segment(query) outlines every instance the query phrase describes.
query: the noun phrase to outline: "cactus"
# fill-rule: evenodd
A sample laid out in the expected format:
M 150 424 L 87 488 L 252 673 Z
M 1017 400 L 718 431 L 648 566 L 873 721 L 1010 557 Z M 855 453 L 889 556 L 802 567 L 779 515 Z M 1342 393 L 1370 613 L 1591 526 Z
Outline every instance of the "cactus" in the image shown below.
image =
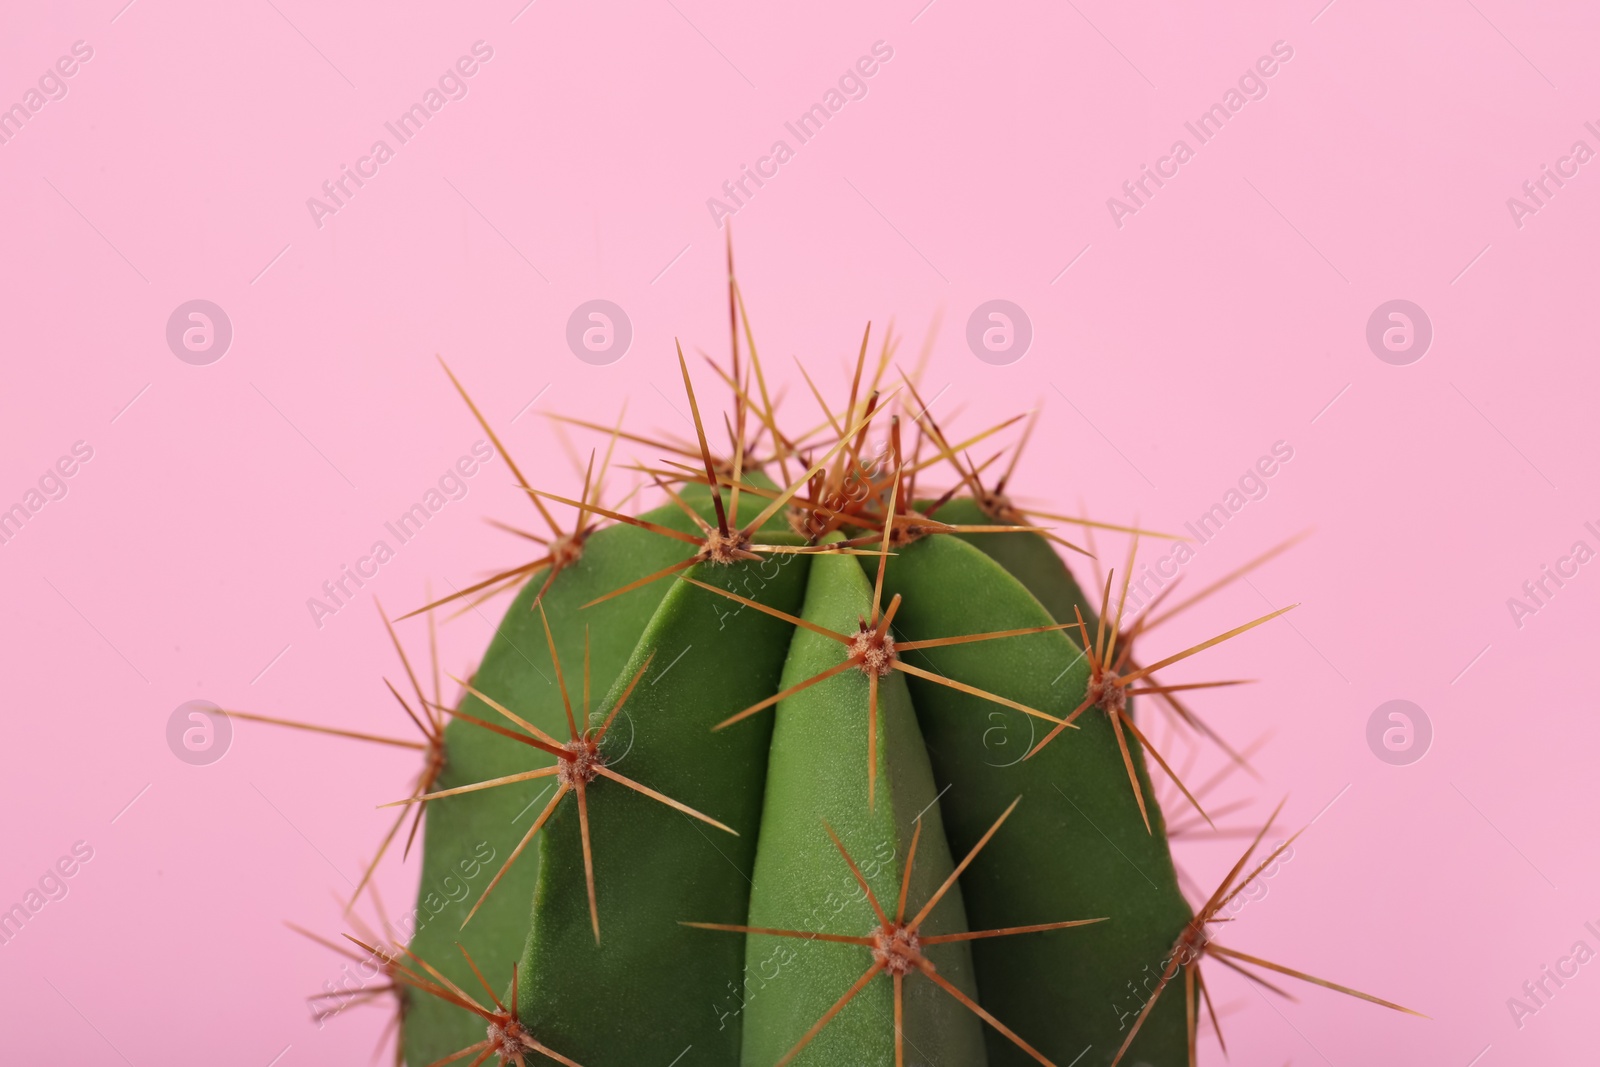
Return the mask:
M 1145 696 L 1243 762 L 1177 694 L 1236 682 L 1163 683 L 1155 675 L 1284 613 L 1286 607 L 1186 649 L 1145 654 L 1154 613 L 1126 614 L 1133 555 L 1085 595 L 1059 551 L 1088 554 L 1056 530 L 1150 532 L 1019 508 L 1006 494 L 1017 456 L 991 485 L 967 452 L 1017 419 L 953 443 L 927 409 L 911 375 L 891 383 L 892 341 L 869 362 L 869 325 L 842 409 L 805 377 L 823 416 L 807 433 L 781 425 L 729 259 L 732 364 L 713 367 L 732 392 L 726 449 L 712 450 L 687 359 L 676 357 L 696 434 L 687 444 L 610 429 L 598 478 L 591 455 L 581 497 L 565 498 L 527 481 L 457 377 L 444 368 L 548 529 L 543 554 L 411 612 L 413 616 L 518 591 L 479 666 L 452 705 L 417 683 L 391 690 L 425 738 L 411 743 L 254 714 L 248 718 L 421 748 L 426 764 L 381 849 L 422 824 L 422 890 L 428 920 L 408 939 L 363 928 L 338 950 L 377 962 L 398 997 L 405 1063 L 826 1065 L 1192 1064 L 1199 1019 L 1215 1016 L 1199 964 L 1209 958 L 1273 989 L 1270 974 L 1293 976 L 1401 1011 L 1410 1010 L 1217 943 L 1219 913 L 1289 845 L 1254 863 L 1270 821 L 1210 898 L 1190 902 L 1180 889 L 1149 762 L 1206 824 L 1211 818 L 1151 741 L 1133 699 Z M 666 500 L 642 516 L 601 503 L 616 444 L 621 437 L 672 457 L 637 469 Z M 917 492 L 941 468 L 955 475 L 948 493 Z M 470 891 L 444 899 L 432 888 L 453 880 Z

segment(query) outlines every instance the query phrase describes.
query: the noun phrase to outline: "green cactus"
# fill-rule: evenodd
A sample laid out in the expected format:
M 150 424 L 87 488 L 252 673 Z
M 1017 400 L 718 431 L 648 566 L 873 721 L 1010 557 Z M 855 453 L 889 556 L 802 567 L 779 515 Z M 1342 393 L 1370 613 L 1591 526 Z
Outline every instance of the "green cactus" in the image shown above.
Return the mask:
M 1250 867 L 1267 827 L 1211 899 L 1191 902 L 1181 893 L 1147 759 L 1199 810 L 1135 718 L 1132 698 L 1146 693 L 1203 733 L 1206 725 L 1172 694 L 1212 683 L 1163 685 L 1154 674 L 1283 613 L 1276 612 L 1154 661 L 1131 652 L 1148 642 L 1148 614 L 1126 615 L 1129 565 L 1086 597 L 1057 549 L 1078 547 L 1040 524 L 1098 523 L 1021 510 L 965 454 L 994 429 L 952 444 L 907 379 L 890 388 L 891 342 L 870 368 L 864 336 L 847 402 L 836 411 L 810 383 L 825 418 L 807 434 L 781 428 L 738 289 L 730 280 L 730 308 L 748 353 L 719 374 L 733 389 L 727 452 L 712 452 L 686 360 L 677 356 L 697 435 L 689 446 L 633 435 L 675 457 L 645 472 L 669 501 L 639 518 L 599 503 L 613 448 L 575 501 L 533 487 L 507 455 L 511 471 L 551 530 L 545 554 L 427 606 L 477 600 L 521 586 L 457 707 L 411 683 L 430 763 L 399 815 L 426 810 L 417 928 L 350 939 L 376 959 L 399 991 L 405 1062 L 615 1065 L 939 1065 L 1191 1063 L 1200 1012 L 1211 1009 L 1199 962 L 1298 976 L 1402 1011 L 1408 1010 L 1216 944 L 1209 924 L 1286 846 Z M 957 486 L 938 498 L 916 493 L 922 471 L 953 470 Z M 902 416 L 917 430 L 917 449 L 902 451 Z M 570 506 L 578 515 L 568 530 L 554 516 Z

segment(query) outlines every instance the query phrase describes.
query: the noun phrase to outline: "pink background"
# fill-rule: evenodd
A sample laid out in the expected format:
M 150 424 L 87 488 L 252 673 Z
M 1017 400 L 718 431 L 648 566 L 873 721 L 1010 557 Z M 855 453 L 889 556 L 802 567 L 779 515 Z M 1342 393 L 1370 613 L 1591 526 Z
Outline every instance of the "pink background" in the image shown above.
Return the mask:
M 366 1062 L 384 1014 L 352 1010 L 318 1031 L 302 999 L 338 973 L 329 953 L 283 928 L 285 918 L 328 932 L 386 820 L 372 805 L 404 794 L 412 755 L 241 723 L 224 760 L 190 767 L 167 750 L 167 717 L 191 698 L 385 732 L 405 727 L 379 680 L 399 675 L 369 600 L 397 612 L 524 554 L 479 516 L 532 522 L 502 463 L 491 464 L 340 613 L 315 627 L 305 604 L 481 436 L 433 361 L 442 352 L 475 391 L 532 477 L 561 492 L 579 483 L 538 409 L 609 421 L 627 396 L 634 424 L 684 432 L 671 339 L 726 355 L 720 238 L 704 203 L 880 39 L 895 57 L 736 217 L 739 263 L 759 338 L 797 413 L 813 412 L 789 356 L 836 381 L 866 321 L 897 320 L 913 353 L 931 316 L 945 314 L 926 382 L 937 414 L 970 431 L 1043 399 L 1045 413 L 1018 490 L 1105 518 L 1175 529 L 1213 504 L 1278 439 L 1295 457 L 1186 569 L 1193 588 L 1307 526 L 1313 538 L 1158 636 L 1172 650 L 1293 600 L 1303 608 L 1196 663 L 1186 678 L 1256 677 L 1261 684 L 1195 701 L 1238 744 L 1275 730 L 1259 760 L 1267 785 L 1231 780 L 1216 798 L 1255 800 L 1227 826 L 1256 823 L 1286 789 L 1291 825 L 1332 805 L 1229 934 L 1230 943 L 1418 1007 L 1433 1020 L 1408 1019 L 1316 989 L 1277 1005 L 1217 973 L 1234 1063 L 1517 1064 L 1593 1057 L 1600 964 L 1590 964 L 1519 1030 L 1505 1003 L 1600 920 L 1592 663 L 1600 568 L 1590 564 L 1519 630 L 1505 602 L 1600 519 L 1592 440 L 1594 251 L 1600 180 L 1591 163 L 1519 230 L 1505 203 L 1600 118 L 1594 6 L 1478 0 L 1207 5 L 881 3 L 728 10 L 702 0 L 478 2 L 404 15 L 392 5 L 102 0 L 9 6 L 0 38 L 0 104 L 17 100 L 78 39 L 95 54 L 0 152 L 4 337 L 0 506 L 10 506 L 80 439 L 95 455 L 0 553 L 7 733 L 0 905 L 10 906 L 80 839 L 95 856 L 0 954 L 4 1059 L 174 1065 Z M 319 230 L 304 204 L 479 39 L 495 51 L 455 100 Z M 1105 203 L 1281 39 L 1295 51 L 1255 100 L 1119 230 Z M 1031 351 L 1012 366 L 980 363 L 962 339 L 971 309 L 996 296 L 1022 305 L 1036 329 Z M 1363 339 L 1368 314 L 1394 297 L 1416 301 L 1435 324 L 1432 350 L 1410 367 L 1380 363 Z M 572 308 L 601 296 L 626 308 L 636 337 L 620 363 L 587 366 L 563 342 Z M 180 363 L 163 338 L 171 310 L 194 297 L 222 305 L 236 336 L 214 366 Z M 1421 705 L 1436 734 L 1421 762 L 1390 767 L 1367 748 L 1367 716 L 1395 697 Z M 444 630 L 446 668 L 467 670 L 488 640 L 487 618 L 469 614 Z M 1179 862 L 1210 886 L 1239 845 L 1187 842 Z M 396 908 L 416 891 L 416 857 L 380 876 Z

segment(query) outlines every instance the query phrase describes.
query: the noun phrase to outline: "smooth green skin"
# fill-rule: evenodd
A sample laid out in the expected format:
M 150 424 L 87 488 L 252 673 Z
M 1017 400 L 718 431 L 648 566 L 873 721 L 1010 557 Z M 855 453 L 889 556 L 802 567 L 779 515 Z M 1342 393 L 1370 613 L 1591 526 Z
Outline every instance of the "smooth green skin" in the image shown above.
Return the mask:
M 1108 916 L 1110 921 L 1045 937 L 1009 937 L 976 942 L 972 949 L 984 1006 L 1058 1064 L 1109 1065 L 1143 1003 L 1141 983 L 1153 985 L 1192 912 L 1178 888 L 1161 817 L 1137 744 L 1129 736 L 1154 832 L 1145 832 L 1108 718 L 1093 708 L 1033 759 L 1021 758 L 1049 724 L 934 683 L 911 677 L 909 686 L 939 785 L 950 787 L 941 803 L 951 847 L 959 854 L 970 848 L 1012 797 L 1024 797 L 1016 812 L 962 877 L 969 923 L 976 929 Z M 894 628 L 906 640 L 1046 625 L 1052 621 L 1037 599 L 988 556 L 955 537 L 931 536 L 901 548 L 887 569 L 886 590 L 905 597 Z M 1083 652 L 1059 631 L 907 653 L 908 662 L 1063 717 L 1082 701 L 1089 671 Z M 1170 989 L 1152 1011 L 1124 1062 L 1175 1065 L 1187 1063 L 1185 999 Z M 995 1066 L 1034 1062 L 999 1035 L 987 1033 L 990 1059 Z
M 880 680 L 875 805 L 868 808 L 867 751 L 869 680 L 860 670 L 850 670 L 783 700 L 776 709 L 748 925 L 866 937 L 880 925 L 876 913 L 825 829 L 825 822 L 840 836 L 888 916 L 893 920 L 917 817 L 923 813 L 906 912 L 911 919 L 953 870 L 930 765 L 902 674 L 894 672 Z M 866 947 L 752 934 L 747 940 L 743 991 L 721 1003 L 730 1023 L 744 1014 L 743 1067 L 772 1067 L 873 963 Z M 982 1067 L 986 1062 L 980 1020 L 928 979 L 915 974 L 904 981 L 907 1062 L 954 1067 Z M 880 973 L 812 1041 L 795 1061 L 797 1067 L 888 1067 L 894 1063 L 893 984 Z M 802 617 L 847 636 L 870 611 L 872 588 L 853 558 L 820 555 L 813 560 Z M 788 688 L 836 665 L 849 653 L 843 644 L 804 629 L 795 629 L 780 685 Z M 970 950 L 959 943 L 931 947 L 926 954 L 941 975 L 976 999 Z M 921 927 L 929 935 L 967 929 L 958 885 L 945 895 Z M 700 913 L 697 918 L 737 923 L 745 920 Z M 704 938 L 731 938 L 730 934 L 706 932 Z
M 964 533 L 952 535 L 974 546 L 997 562 L 1039 600 L 1056 622 L 1075 622 L 1074 606 L 1078 606 L 1090 631 L 1095 627 L 1098 602 L 1087 597 L 1050 541 L 1039 533 Z M 995 521 L 970 497 L 956 497 L 947 502 L 931 517 L 952 525 L 974 525 L 991 524 Z
M 602 746 L 616 771 L 731 826 L 740 836 L 727 834 L 602 777 L 589 785 L 588 806 L 602 942 L 596 946 L 588 907 L 576 797 L 565 798 L 537 841 L 541 860 L 527 945 L 521 960 L 521 1018 L 539 1040 L 588 1067 L 667 1064 L 691 1045 L 696 1063 L 729 1064 L 737 1062 L 740 1027 L 719 1016 L 718 1006 L 742 974 L 744 939 L 734 934 L 711 935 L 679 924 L 700 916 L 742 916 L 747 911 L 772 722 L 766 715 L 713 734 L 714 724 L 777 690 L 791 626 L 753 608 L 724 619 L 730 601 L 685 582 L 673 581 L 627 665 L 591 718 L 601 721 L 645 658 L 655 656 Z M 810 557 L 791 556 L 725 566 L 701 564 L 686 573 L 793 614 L 801 608 Z
M 455 943 L 463 945 L 496 988 L 506 985 L 525 944 L 538 868 L 537 850 L 530 846 L 510 869 L 464 930 L 460 924 L 543 806 L 534 802 L 550 783 L 534 780 L 429 802 L 422 837 L 422 870 L 412 951 L 486 1004 L 486 997 Z M 570 688 L 581 702 L 585 624 L 591 635 L 591 671 L 596 694 L 606 691 L 633 653 L 638 638 L 671 585 L 664 580 L 580 612 L 581 604 L 685 556 L 684 543 L 622 524 L 596 531 L 587 541 L 581 560 L 558 576 L 543 600 Z M 566 739 L 568 730 L 541 620 L 532 602 L 546 578 L 542 570 L 525 585 L 507 610 L 472 684 L 557 738 Z M 435 789 L 451 788 L 554 763 L 553 758 L 464 721 L 452 720 L 445 730 L 447 764 Z M 404 1036 L 408 1061 L 424 1065 L 484 1038 L 484 1024 L 473 1015 L 432 997 L 408 992 Z M 690 532 L 692 525 L 679 507 L 668 506 L 645 516 L 658 523 Z M 460 709 L 478 718 L 506 725 L 497 712 L 469 693 Z M 402 935 L 410 931 L 403 918 L 396 918 Z

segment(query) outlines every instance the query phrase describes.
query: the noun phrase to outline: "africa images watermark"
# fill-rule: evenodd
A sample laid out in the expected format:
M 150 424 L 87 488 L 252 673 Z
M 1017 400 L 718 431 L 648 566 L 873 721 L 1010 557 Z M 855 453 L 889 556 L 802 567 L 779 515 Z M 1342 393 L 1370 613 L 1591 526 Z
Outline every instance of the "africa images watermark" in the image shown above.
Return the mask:
M 471 446 L 471 454 L 459 457 L 417 501 L 391 521 L 384 522 L 384 529 L 396 542 L 393 547 L 385 537 L 375 540 L 366 554 L 358 558 L 353 565 L 344 563 L 335 577 L 322 583 L 323 597 L 312 596 L 306 599 L 306 606 L 317 629 L 322 629 L 326 618 L 336 614 L 355 600 L 368 581 L 377 577 L 382 566 L 395 558 L 398 548 L 412 541 L 430 520 L 452 502 L 464 499 L 470 491 L 469 480 L 496 456 L 493 446 L 481 439 Z
M 1271 54 L 1259 57 L 1222 96 L 1221 101 L 1212 105 L 1193 121 L 1186 121 L 1183 126 L 1196 141 L 1193 147 L 1182 137 L 1173 141 L 1168 154 L 1156 159 L 1154 166 L 1142 163 L 1139 177 L 1124 181 L 1121 188 L 1127 200 L 1114 196 L 1107 198 L 1106 205 L 1112 222 L 1120 231 L 1125 225 L 1125 217 L 1137 214 L 1166 182 L 1179 174 L 1180 168 L 1194 158 L 1198 149 L 1223 131 L 1224 126 L 1250 102 L 1264 99 L 1269 93 L 1268 81 L 1295 56 L 1294 48 L 1282 39 L 1271 45 Z
M 70 891 L 69 881 L 94 857 L 94 850 L 88 842 L 80 840 L 73 843 L 70 854 L 61 855 L 23 895 L 21 901 L 0 912 L 0 946 L 7 945 L 19 935 L 24 927 L 50 903 L 64 900 Z
M 1539 176 L 1521 183 L 1522 197 L 1514 196 L 1507 198 L 1506 203 L 1512 222 L 1519 231 L 1524 227 L 1526 218 L 1537 214 L 1564 185 L 1566 181 L 1576 177 L 1583 165 L 1595 158 L 1597 152 L 1585 140 L 1577 139 L 1570 147 L 1568 154 L 1558 157 L 1553 168 L 1548 164 L 1542 164 Z M 1595 138 L 1600 139 L 1600 129 L 1591 121 L 1585 121 L 1584 128 Z
M 827 88 L 819 102 L 813 104 L 794 120 L 785 122 L 784 127 L 797 143 L 793 146 L 784 138 L 775 139 L 766 154 L 758 158 L 753 167 L 741 163 L 740 174 L 722 184 L 723 199 L 714 196 L 707 199 L 706 205 L 714 225 L 720 228 L 724 218 L 738 213 L 767 182 L 778 175 L 782 166 L 794 158 L 798 147 L 807 144 L 849 102 L 864 99 L 869 91 L 867 81 L 894 57 L 894 48 L 881 38 L 871 46 L 870 55 L 863 55 L 837 79 L 836 87 Z
M 1553 964 L 1543 964 L 1536 978 L 1523 982 L 1521 989 L 1523 997 L 1509 997 L 1505 1003 L 1517 1030 L 1523 1029 L 1528 1017 L 1536 1015 L 1550 1004 L 1567 982 L 1577 977 L 1582 967 L 1595 958 L 1596 952 L 1586 941 L 1580 938 L 1571 947 L 1568 953 L 1558 958 Z M 1584 931 L 1600 941 L 1600 926 L 1594 921 L 1584 922 Z
M 24 526 L 49 503 L 64 499 L 69 493 L 69 482 L 94 456 L 94 449 L 87 441 L 79 440 L 72 445 L 70 453 L 60 456 L 39 478 L 35 486 L 27 489 L 16 503 L 8 506 L 0 504 L 0 546 L 7 545 L 19 535 Z
M 1154 562 L 1141 564 L 1137 576 L 1130 576 L 1123 618 L 1135 619 L 1197 554 L 1199 550 L 1216 538 L 1226 524 L 1250 503 L 1266 499 L 1270 492 L 1269 482 L 1295 455 L 1293 446 L 1285 440 L 1277 440 L 1271 447 L 1270 452 L 1262 455 L 1242 473 L 1233 487 L 1194 520 L 1185 522 L 1184 528 L 1196 541 L 1192 546 L 1188 541 L 1174 542 L 1170 550 Z
M 1550 602 L 1567 583 L 1578 576 L 1582 566 L 1596 557 L 1596 550 L 1585 540 L 1581 538 L 1573 542 L 1567 553 L 1557 558 L 1553 564 L 1542 564 L 1539 575 L 1522 583 L 1522 597 L 1514 596 L 1507 598 L 1506 606 L 1517 629 L 1523 629 L 1527 617 L 1535 615 Z M 1584 529 L 1600 543 L 1600 530 L 1592 520 L 1584 523 Z
M 373 142 L 367 153 L 356 160 L 353 166 L 341 164 L 338 176 L 322 183 L 323 198 L 309 197 L 306 203 L 312 221 L 319 230 L 323 228 L 325 216 L 337 215 L 366 183 L 377 176 L 381 167 L 395 157 L 398 149 L 422 131 L 423 127 L 450 102 L 464 99 L 469 93 L 469 82 L 494 55 L 494 48 L 481 39 L 471 44 L 470 55 L 462 55 L 438 77 L 436 85 L 425 90 L 419 102 L 414 103 L 395 119 L 384 123 L 384 127 L 395 140 L 394 146 L 381 137 Z
M 41 112 L 48 103 L 63 100 L 69 93 L 68 81 L 94 56 L 94 49 L 84 40 L 73 42 L 69 55 L 62 55 L 38 77 L 34 86 L 25 90 L 18 101 L 0 110 L 0 145 L 9 144 L 35 116 Z

